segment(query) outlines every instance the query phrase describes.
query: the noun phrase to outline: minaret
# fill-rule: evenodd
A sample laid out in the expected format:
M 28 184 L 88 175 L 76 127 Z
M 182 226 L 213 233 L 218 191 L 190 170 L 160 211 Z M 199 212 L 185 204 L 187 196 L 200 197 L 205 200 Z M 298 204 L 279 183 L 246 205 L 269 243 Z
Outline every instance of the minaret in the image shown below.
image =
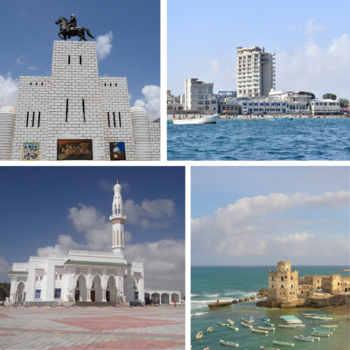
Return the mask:
M 117 178 L 117 183 L 114 187 L 114 195 L 112 207 L 112 214 L 110 217 L 110 221 L 112 225 L 112 249 L 113 253 L 120 254 L 124 255 L 124 225 L 126 221 L 126 217 L 123 212 L 123 203 L 121 193 L 121 188 Z

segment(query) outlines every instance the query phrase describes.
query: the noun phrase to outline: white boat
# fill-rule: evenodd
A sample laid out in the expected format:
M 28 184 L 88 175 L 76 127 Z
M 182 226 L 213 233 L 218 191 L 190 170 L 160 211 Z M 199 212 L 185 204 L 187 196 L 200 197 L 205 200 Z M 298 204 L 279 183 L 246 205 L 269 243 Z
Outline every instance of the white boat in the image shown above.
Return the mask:
M 258 326 L 258 330 L 259 329 L 270 331 L 270 330 L 275 331 L 275 328 L 270 327 Z
M 307 337 L 302 335 L 298 336 L 294 336 L 295 339 L 302 341 L 314 342 L 314 339 L 312 338 Z
M 181 125 L 200 124 L 216 124 L 218 120 L 219 116 L 219 114 L 214 114 L 216 115 L 204 116 L 201 118 L 197 118 L 189 119 L 191 118 L 181 119 L 173 119 L 173 123 L 176 125 Z
M 312 335 L 320 337 L 330 337 L 330 333 L 318 332 L 311 332 Z
M 240 329 L 236 327 L 231 325 L 227 325 L 227 327 L 231 329 L 232 330 L 237 331 Z
M 196 339 L 201 339 L 203 335 L 203 332 L 198 332 L 196 336 Z
M 209 313 L 207 312 L 197 312 L 199 313 L 195 313 L 192 315 L 196 316 L 200 316 Z
M 254 332 L 255 333 L 268 334 L 268 331 L 263 330 L 259 329 L 251 329 L 253 333 Z
M 220 340 L 220 343 L 227 346 L 234 347 L 238 347 L 239 345 L 239 343 L 226 341 L 222 340 Z
M 235 324 L 233 323 L 235 322 L 230 319 L 227 319 L 227 322 L 231 325 Z

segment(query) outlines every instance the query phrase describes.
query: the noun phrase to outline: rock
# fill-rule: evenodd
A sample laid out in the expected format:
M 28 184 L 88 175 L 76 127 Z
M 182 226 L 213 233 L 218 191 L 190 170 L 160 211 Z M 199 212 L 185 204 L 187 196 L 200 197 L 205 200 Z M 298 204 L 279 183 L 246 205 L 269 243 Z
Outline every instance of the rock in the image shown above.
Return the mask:
M 250 301 L 250 299 L 251 298 L 247 297 L 243 300 L 248 301 Z
M 249 300 L 255 300 L 255 297 L 253 296 L 249 298 L 251 299 Z
M 244 299 L 239 299 L 239 302 L 244 302 Z
M 268 289 L 261 289 L 263 290 L 259 290 L 259 294 L 263 296 L 267 296 L 268 294 Z
M 239 302 L 237 300 L 233 300 L 232 303 L 233 304 L 237 304 Z

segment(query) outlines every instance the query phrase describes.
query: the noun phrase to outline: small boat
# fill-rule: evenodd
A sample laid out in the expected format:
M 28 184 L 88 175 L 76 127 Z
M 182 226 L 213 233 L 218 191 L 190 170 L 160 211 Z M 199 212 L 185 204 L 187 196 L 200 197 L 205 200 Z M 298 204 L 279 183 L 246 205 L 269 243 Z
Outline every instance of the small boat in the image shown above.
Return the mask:
M 310 338 L 315 340 L 320 341 L 320 337 L 308 336 Z
M 330 333 L 320 332 L 311 332 L 312 335 L 320 337 L 330 337 Z
M 273 343 L 278 345 L 287 346 L 294 347 L 294 343 L 283 342 L 277 341 L 273 341 Z
M 252 327 L 253 329 L 253 326 L 244 322 L 241 322 L 242 325 L 246 327 L 251 329 Z
M 227 322 L 232 325 L 235 323 L 230 319 L 228 319 Z
M 196 313 L 192 314 L 195 316 L 199 316 L 209 313 L 207 312 L 198 312 L 200 313 Z
M 232 342 L 221 340 L 220 339 L 220 343 L 227 346 L 234 347 L 238 347 L 239 345 L 239 343 Z
M 298 327 L 305 327 L 305 324 L 293 324 L 293 326 Z
M 254 317 L 250 317 L 250 319 L 249 320 L 242 318 L 240 319 L 244 322 L 249 323 L 253 323 L 254 321 Z
M 226 326 L 232 330 L 237 331 L 239 330 L 240 329 L 233 326 L 229 325 L 228 325 Z
M 314 316 L 317 314 L 313 313 L 302 313 L 302 315 L 307 316 Z
M 198 332 L 196 336 L 196 339 L 201 339 L 203 335 L 203 332 Z
M 284 315 L 280 316 L 280 318 L 296 318 L 296 316 L 292 315 Z
M 261 319 L 264 321 L 270 321 L 270 319 L 264 316 L 261 316 Z
M 259 329 L 252 329 L 252 332 L 256 333 L 267 334 L 268 334 L 268 331 L 263 330 Z
M 339 326 L 335 325 L 321 325 L 322 328 L 336 328 Z
M 289 324 L 301 324 L 304 322 L 300 320 L 286 320 L 286 323 Z
M 226 326 L 226 324 L 224 323 L 218 322 L 218 325 L 222 326 Z
M 261 346 L 260 345 L 260 349 L 265 350 L 280 350 L 278 349 L 269 347 Z
M 327 329 L 316 327 L 317 328 L 313 328 L 313 331 L 317 332 L 330 333 L 332 336 L 333 332 L 333 331 L 330 330 L 332 329 Z
M 318 320 L 333 320 L 333 318 L 331 317 L 322 317 L 318 316 Z
M 264 323 L 269 326 L 274 327 L 274 324 L 270 322 L 266 321 Z
M 294 325 L 285 325 L 279 324 L 278 327 L 285 328 L 296 328 L 296 326 Z
M 258 326 L 258 330 L 259 329 L 270 331 L 270 330 L 275 331 L 275 328 L 270 327 Z
M 209 327 L 207 330 L 207 332 L 212 332 L 213 331 L 213 327 Z
M 314 342 L 314 339 L 307 337 L 306 337 L 302 335 L 298 336 L 294 336 L 295 339 L 302 341 Z
M 200 118 L 196 118 L 190 119 L 191 118 L 181 119 L 173 119 L 173 124 L 177 125 L 181 125 L 200 124 L 216 124 L 219 118 L 219 114 L 214 114 L 216 115 L 205 116 Z

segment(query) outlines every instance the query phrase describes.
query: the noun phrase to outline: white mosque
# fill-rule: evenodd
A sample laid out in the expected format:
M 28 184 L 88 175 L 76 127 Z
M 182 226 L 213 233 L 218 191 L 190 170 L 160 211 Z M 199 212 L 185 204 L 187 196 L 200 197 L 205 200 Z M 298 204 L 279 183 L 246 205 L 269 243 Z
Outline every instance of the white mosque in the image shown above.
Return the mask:
M 121 185 L 117 183 L 114 187 L 114 196 L 112 206 L 112 214 L 109 219 L 112 225 L 112 252 L 70 250 L 67 255 L 32 256 L 27 263 L 14 263 L 12 269 L 8 274 L 11 279 L 11 288 L 8 303 L 24 304 L 28 306 L 35 305 L 67 305 L 79 302 L 93 303 L 91 302 L 112 303 L 118 305 L 140 305 L 145 303 L 145 299 L 149 299 L 156 303 L 163 304 L 171 304 L 173 300 L 180 301 L 180 291 L 154 290 L 144 290 L 144 267 L 142 262 L 129 262 L 124 259 L 124 227 L 127 218 L 123 210 L 123 202 L 121 192 Z

